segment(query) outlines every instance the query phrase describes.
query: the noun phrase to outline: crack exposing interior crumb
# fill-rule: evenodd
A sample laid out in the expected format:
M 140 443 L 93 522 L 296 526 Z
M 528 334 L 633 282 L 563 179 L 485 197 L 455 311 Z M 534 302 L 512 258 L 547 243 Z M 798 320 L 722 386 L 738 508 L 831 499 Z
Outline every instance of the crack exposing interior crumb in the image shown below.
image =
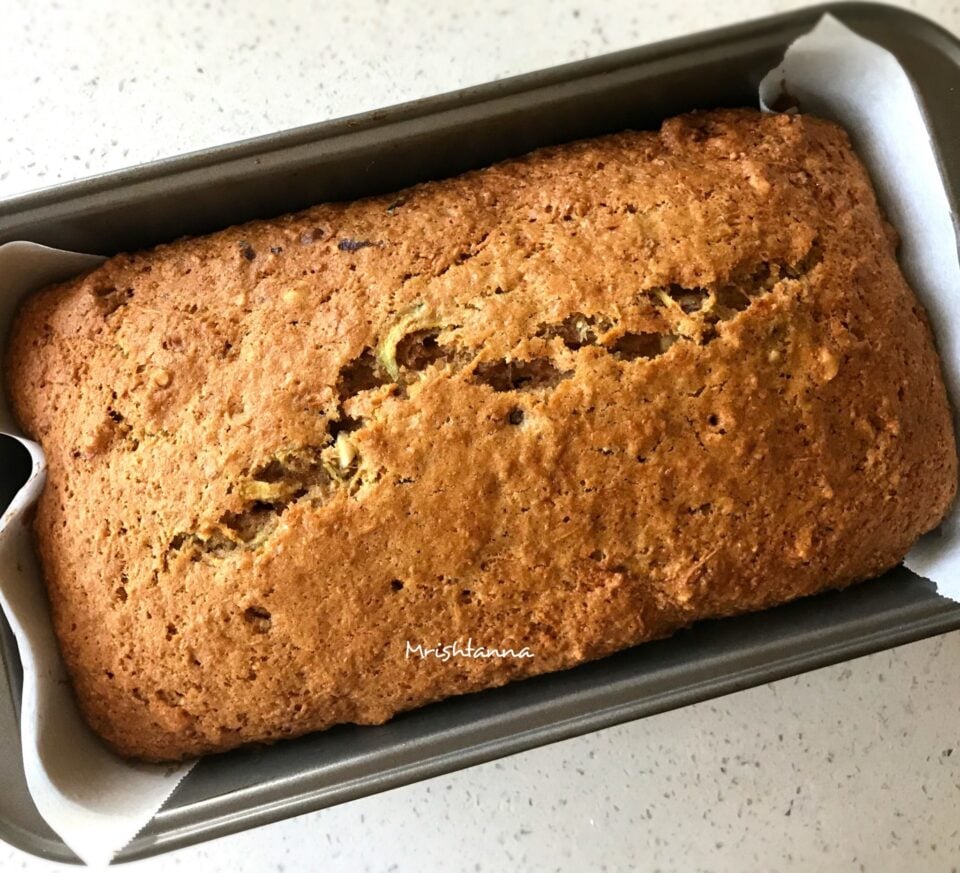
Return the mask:
M 355 434 L 364 428 L 364 420 L 347 417 L 343 405 L 358 394 L 388 385 L 398 386 L 404 398 L 406 386 L 434 365 L 445 365 L 454 373 L 465 371 L 470 381 L 499 393 L 548 392 L 573 375 L 573 369 L 564 369 L 549 355 L 526 360 L 505 358 L 481 360 L 482 348 L 463 348 L 455 342 L 440 343 L 441 333 L 457 330 L 459 324 L 447 324 L 420 301 L 395 317 L 383 331 L 375 349 L 367 348 L 341 368 L 336 384 L 339 405 L 328 423 L 326 444 L 281 450 L 237 484 L 237 492 L 248 503 L 242 511 L 224 513 L 215 524 L 200 531 L 175 534 L 167 553 L 189 550 L 194 561 L 201 556 L 221 557 L 238 549 L 258 549 L 275 530 L 284 511 L 293 501 L 308 498 L 320 505 L 341 488 L 354 495 L 364 481 Z M 557 323 L 540 323 L 533 336 L 542 339 L 559 339 L 567 350 L 575 352 L 588 346 L 604 349 L 617 360 L 627 363 L 658 358 L 679 341 L 705 345 L 718 337 L 717 325 L 743 313 L 755 299 L 774 290 L 783 280 L 803 278 L 823 257 L 816 240 L 800 262 L 763 261 L 743 278 L 711 287 L 660 286 L 645 293 L 671 314 L 673 332 L 618 332 L 615 316 L 574 312 Z M 507 418 L 515 426 L 523 421 L 523 411 L 516 407 Z M 384 471 L 376 471 L 365 478 L 372 483 L 379 481 Z
M 558 336 L 569 350 L 576 350 L 586 345 L 595 345 L 600 337 L 611 329 L 613 325 L 613 320 L 600 316 L 587 316 L 580 312 L 576 312 L 564 318 L 559 324 L 541 324 L 536 332 L 536 336 L 548 339 Z
M 492 361 L 481 361 L 473 369 L 471 376 L 473 381 L 487 385 L 497 392 L 542 390 L 552 388 L 573 375 L 572 370 L 561 370 L 550 358 L 537 358 L 529 361 L 503 359 Z

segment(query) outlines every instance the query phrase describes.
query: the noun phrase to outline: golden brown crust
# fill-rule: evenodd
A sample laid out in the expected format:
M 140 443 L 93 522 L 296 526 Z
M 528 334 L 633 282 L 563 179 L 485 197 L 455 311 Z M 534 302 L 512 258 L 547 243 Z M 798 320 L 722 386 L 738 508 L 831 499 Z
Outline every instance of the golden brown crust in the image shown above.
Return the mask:
M 548 149 L 450 180 L 349 204 L 337 204 L 114 258 L 82 278 L 44 290 L 25 305 L 9 347 L 9 390 L 20 420 L 45 448 L 51 469 L 35 525 L 57 631 L 83 710 L 95 729 L 121 754 L 165 760 L 308 732 L 341 722 L 376 723 L 431 700 L 573 665 L 673 631 L 696 619 L 752 610 L 873 576 L 898 562 L 919 535 L 939 523 L 955 493 L 956 459 L 951 417 L 929 328 L 895 261 L 894 238 L 842 129 L 819 119 L 736 110 L 687 115 L 667 121 L 659 133 L 625 133 Z M 468 640 L 488 646 L 532 650 L 532 659 L 407 659 L 405 646 Z

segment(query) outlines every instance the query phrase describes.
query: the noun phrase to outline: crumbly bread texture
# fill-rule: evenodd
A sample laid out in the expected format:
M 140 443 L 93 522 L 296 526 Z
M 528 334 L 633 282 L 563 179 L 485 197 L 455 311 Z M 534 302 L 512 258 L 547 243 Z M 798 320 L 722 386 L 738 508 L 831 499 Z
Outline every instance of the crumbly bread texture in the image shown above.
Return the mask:
M 8 389 L 18 416 L 47 452 L 50 474 L 36 516 L 36 535 L 58 636 L 83 711 L 94 729 L 122 755 L 167 760 L 310 732 L 343 722 L 376 723 L 429 701 L 575 665 L 674 631 L 698 619 L 755 610 L 871 577 L 897 564 L 918 536 L 938 524 L 954 496 L 957 468 L 951 416 L 929 325 L 895 260 L 896 237 L 879 212 L 868 177 L 839 126 L 811 117 L 728 110 L 674 117 L 657 132 L 629 132 L 547 149 L 458 177 L 352 203 L 327 205 L 113 258 L 96 270 L 31 297 L 16 323 L 7 358 Z M 430 647 L 468 640 L 487 647 L 531 650 L 533 658 L 408 658 L 407 643 Z

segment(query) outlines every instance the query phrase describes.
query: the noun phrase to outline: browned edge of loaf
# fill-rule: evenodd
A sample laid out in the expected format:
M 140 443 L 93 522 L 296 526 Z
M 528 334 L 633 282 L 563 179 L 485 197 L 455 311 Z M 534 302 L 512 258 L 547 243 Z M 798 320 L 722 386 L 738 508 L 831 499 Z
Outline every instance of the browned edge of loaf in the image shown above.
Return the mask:
M 58 638 L 85 717 L 123 755 L 164 761 L 314 731 L 342 722 L 377 723 L 429 701 L 571 666 L 674 631 L 697 619 L 755 610 L 874 576 L 899 562 L 916 538 L 939 523 L 955 495 L 956 456 L 951 416 L 929 325 L 895 260 L 895 235 L 880 213 L 867 175 L 839 126 L 815 118 L 723 109 L 669 119 L 659 132 L 628 132 L 546 149 L 462 176 L 352 203 L 333 204 L 127 255 L 33 296 L 21 310 L 7 353 L 8 390 L 17 416 L 48 454 L 49 475 L 34 527 Z M 428 646 L 470 639 L 476 644 L 534 652 L 534 658 L 426 660 L 405 657 L 405 641 Z

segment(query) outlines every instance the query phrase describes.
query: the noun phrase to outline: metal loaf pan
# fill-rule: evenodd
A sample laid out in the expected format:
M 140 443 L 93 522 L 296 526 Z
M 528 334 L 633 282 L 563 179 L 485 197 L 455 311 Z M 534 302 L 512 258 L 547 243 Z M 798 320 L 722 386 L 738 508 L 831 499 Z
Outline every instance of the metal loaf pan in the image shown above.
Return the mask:
M 960 43 L 944 30 L 908 12 L 877 4 L 830 4 L 584 61 L 350 118 L 293 130 L 33 193 L 0 203 L 0 243 L 21 238 L 63 248 L 108 254 L 212 230 L 252 218 L 272 216 L 326 200 L 355 198 L 457 173 L 541 146 L 627 128 L 656 127 L 664 117 L 695 108 L 755 105 L 759 78 L 779 61 L 788 44 L 829 11 L 858 32 L 893 51 L 911 75 L 925 107 L 954 211 L 960 194 Z M 960 627 L 960 606 L 937 596 L 931 585 L 901 568 L 876 581 L 745 617 L 705 623 L 665 641 L 648 644 L 578 668 L 431 705 L 379 727 L 342 727 L 256 751 L 244 750 L 204 759 L 118 860 L 141 858 L 337 803 L 516 752 Z M 57 861 L 77 860 L 39 817 L 25 788 L 17 733 L 20 669 L 9 628 L 3 625 L 0 682 L 0 837 L 27 851 Z M 0 440 L 0 500 L 24 480 L 27 468 L 14 443 Z

